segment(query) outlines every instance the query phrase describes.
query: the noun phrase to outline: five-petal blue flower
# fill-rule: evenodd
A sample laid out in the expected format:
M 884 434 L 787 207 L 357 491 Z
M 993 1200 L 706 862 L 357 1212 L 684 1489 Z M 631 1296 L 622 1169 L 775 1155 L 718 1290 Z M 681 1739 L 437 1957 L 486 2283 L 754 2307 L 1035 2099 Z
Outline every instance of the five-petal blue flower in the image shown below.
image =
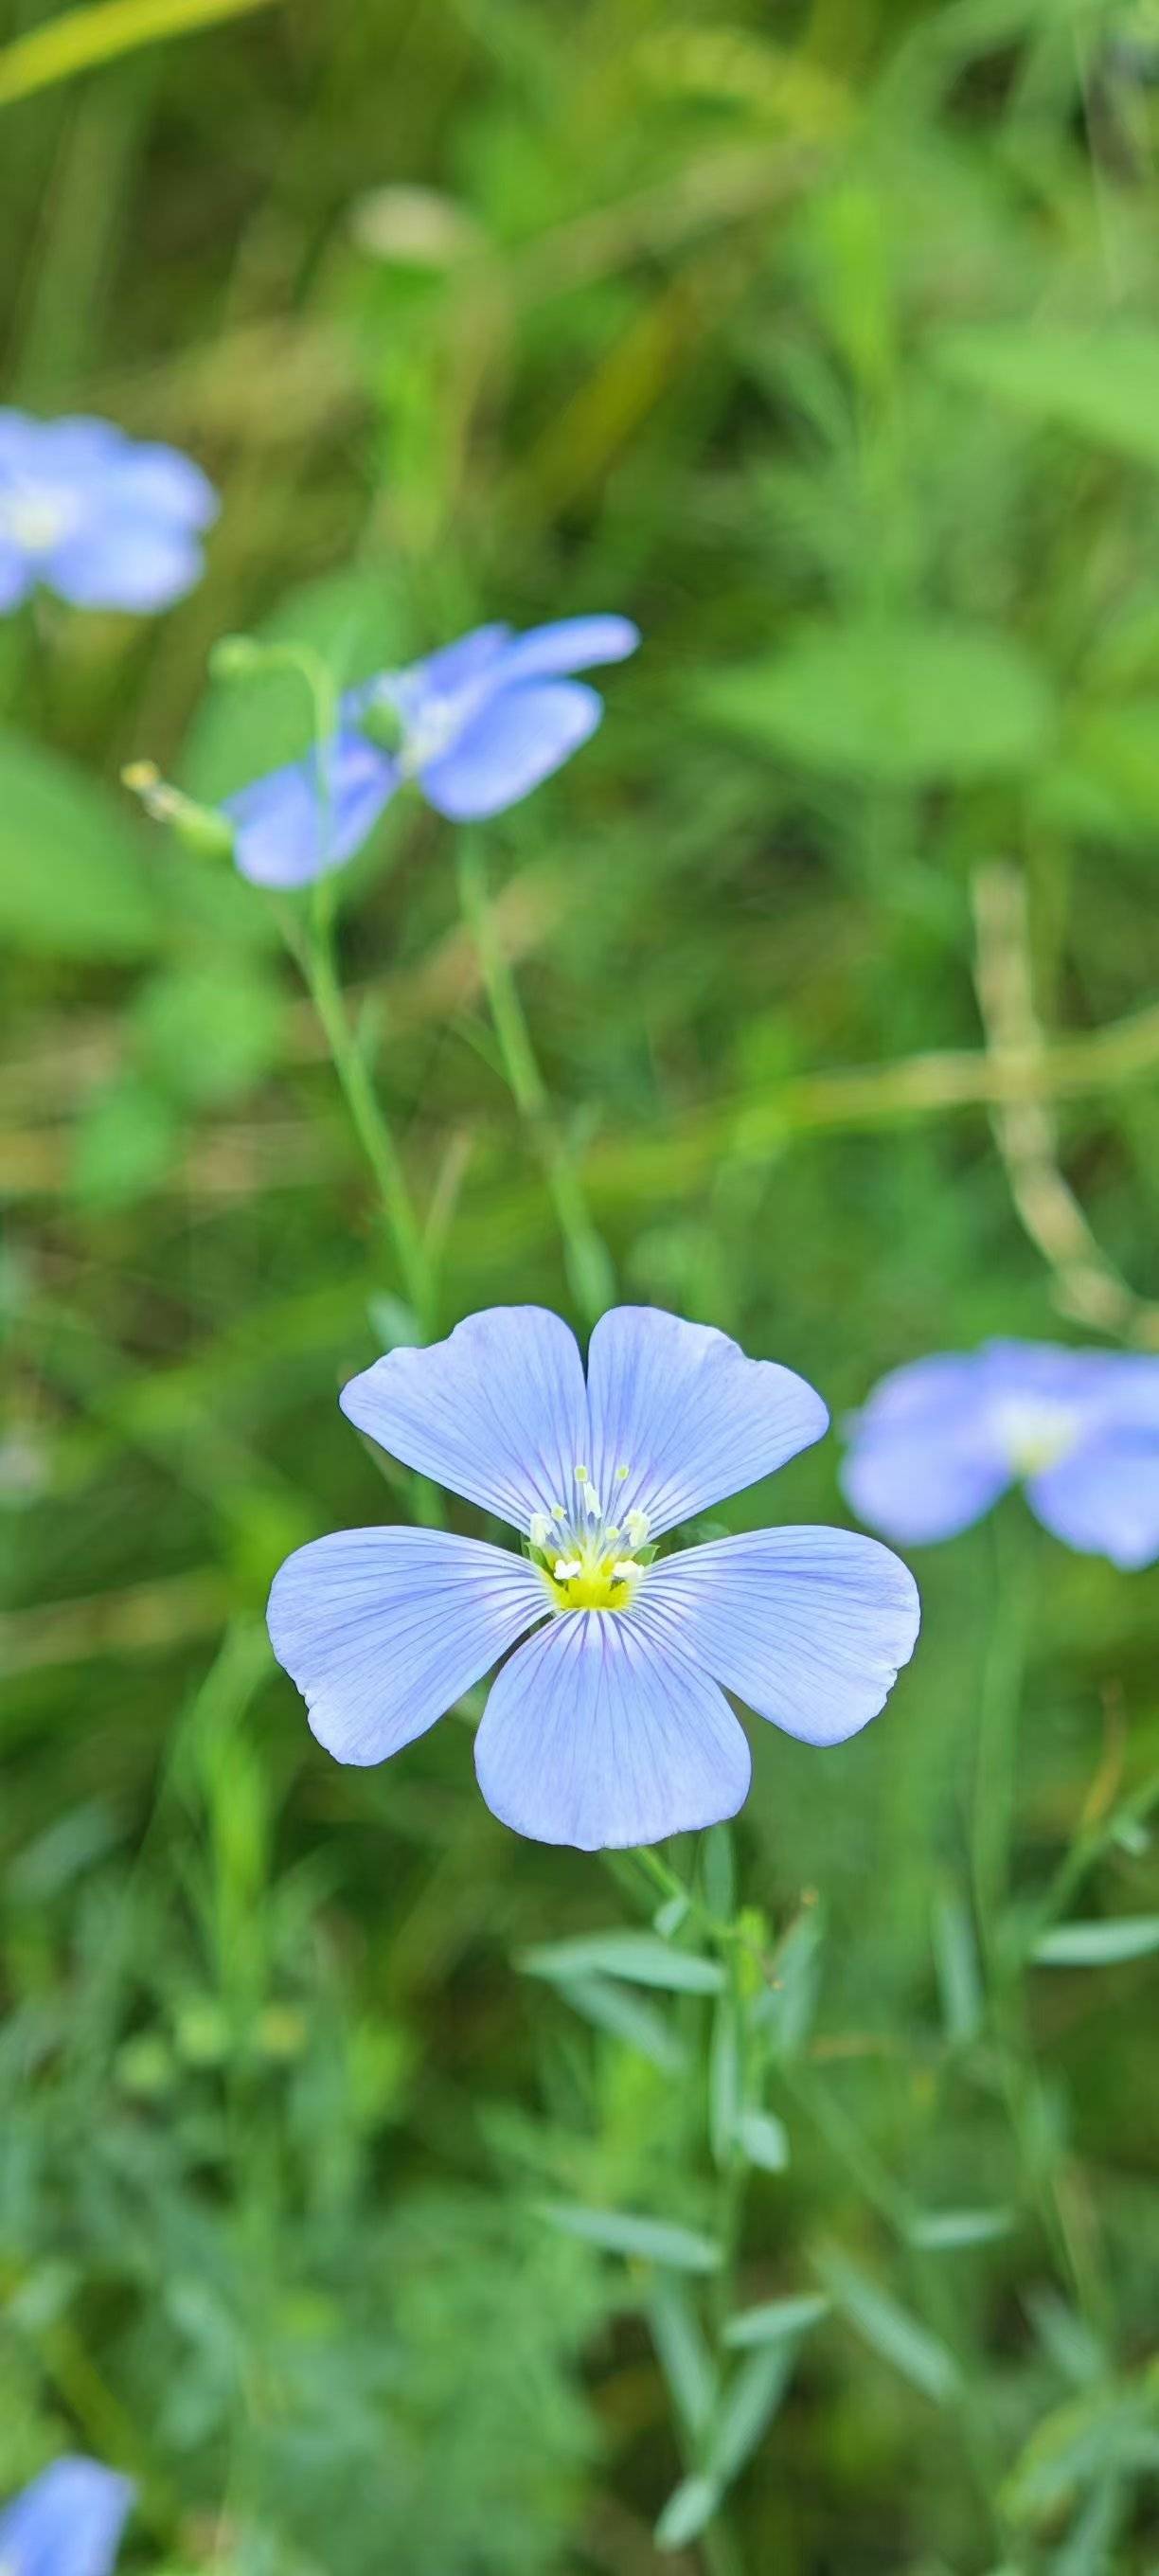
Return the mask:
M 1105 1555 L 1122 1569 L 1136 1569 L 1159 1557 L 1159 1357 L 995 1340 L 971 1354 L 934 1356 L 899 1368 L 883 1381 L 854 1422 L 843 1487 L 857 1514 L 890 1537 L 908 1543 L 952 1537 L 984 1514 L 1010 1485 L 1023 1479 L 1030 1508 L 1051 1532 L 1076 1550 Z
M 731 1816 L 746 1799 L 750 1749 L 724 1691 L 792 1734 L 818 1746 L 842 1741 L 878 1713 L 915 1643 L 920 1613 L 913 1577 L 887 1548 L 843 1529 L 781 1527 L 718 1540 L 656 1560 L 654 1543 L 678 1525 L 770 1473 L 825 1432 L 828 1411 L 811 1386 L 782 1365 L 748 1359 L 726 1335 L 650 1308 L 611 1310 L 593 1331 L 587 1373 L 567 1325 L 540 1307 L 506 1307 L 474 1315 L 435 1347 L 394 1350 L 345 1387 L 342 1410 L 395 1457 L 517 1528 L 525 1554 L 426 1528 L 389 1526 L 336 1533 L 297 1550 L 274 1579 L 268 1614 L 274 1652 L 304 1693 L 314 1734 L 342 1762 L 376 1764 L 422 1734 L 504 1656 L 476 1738 L 476 1769 L 485 1800 L 501 1821 L 531 1838 L 587 1849 L 636 1846 Z
M 67 417 L 44 423 L 14 410 L 0 410 L 0 612 L 13 610 L 37 584 L 45 584 L 72 605 L 147 613 L 167 607 L 196 583 L 204 566 L 199 536 L 217 515 L 217 495 L 198 466 L 170 446 L 134 442 L 114 424 L 91 417 Z
M 83 2456 L 61 2457 L 34 2480 L 0 2515 L 0 2568 L 5 2576 L 111 2576 L 134 2491 L 131 2482 Z
M 598 727 L 604 708 L 597 692 L 572 676 L 576 671 L 626 658 L 640 642 L 638 629 L 622 615 L 590 615 L 561 620 L 514 637 L 503 623 L 483 626 L 410 668 L 380 675 L 341 696 L 337 732 L 328 747 L 257 780 L 227 800 L 222 810 L 235 829 L 235 857 L 240 871 L 258 885 L 287 888 L 306 884 L 354 856 L 398 787 L 413 778 L 430 804 L 453 821 L 486 819 L 520 800 L 560 766 Z M 398 741 L 390 750 L 370 736 L 385 718 Z

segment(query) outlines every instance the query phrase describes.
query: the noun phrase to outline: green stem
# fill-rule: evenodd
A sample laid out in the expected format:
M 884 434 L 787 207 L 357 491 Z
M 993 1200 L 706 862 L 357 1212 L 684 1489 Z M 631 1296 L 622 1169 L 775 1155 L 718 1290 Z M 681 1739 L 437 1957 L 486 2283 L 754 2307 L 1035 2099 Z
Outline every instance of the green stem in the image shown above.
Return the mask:
M 593 1223 L 578 1168 L 565 1136 L 554 1116 L 510 965 L 497 935 L 480 838 L 469 831 L 462 831 L 457 845 L 457 877 L 462 914 L 477 952 L 495 1034 L 511 1094 L 541 1165 L 562 1239 L 570 1288 L 585 1322 L 594 1324 L 611 1300 L 615 1285 L 607 1250 Z
M 316 913 L 301 942 L 300 962 L 355 1130 L 374 1178 L 391 1236 L 405 1293 L 424 1331 L 431 1322 L 432 1286 L 428 1257 L 395 1141 L 371 1080 L 361 1045 L 349 1022 L 336 969 L 330 925 Z
M 971 1828 L 971 1870 L 982 1951 L 992 1985 L 1001 1979 L 1003 1960 L 1002 1917 L 1008 1895 L 1015 1802 L 1018 1725 L 1031 1605 L 1022 1562 L 1025 1550 L 1011 1548 L 1013 1532 L 1001 1511 L 992 1525 L 995 1554 L 995 1608 L 982 1675 Z

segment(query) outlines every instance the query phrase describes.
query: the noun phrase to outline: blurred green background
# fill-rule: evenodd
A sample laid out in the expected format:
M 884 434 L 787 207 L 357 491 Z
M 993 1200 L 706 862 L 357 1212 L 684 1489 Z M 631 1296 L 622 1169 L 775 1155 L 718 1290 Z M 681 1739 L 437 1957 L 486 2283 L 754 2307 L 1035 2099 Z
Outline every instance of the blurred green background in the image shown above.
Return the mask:
M 205 584 L 161 623 L 40 607 L 0 630 L 1 1181 L 11 1206 L 0 1282 L 10 1394 L 0 1458 L 6 1609 L 0 1929 L 0 2494 L 65 2444 L 98 2452 L 142 2481 L 129 2566 L 279 2576 L 637 2576 L 664 2565 L 807 2576 L 1153 2576 L 1159 2561 L 1159 2186 L 1154 1962 L 1003 1970 L 1040 1903 L 1092 1920 L 1159 1912 L 1145 1813 L 1159 1770 L 1156 1579 L 1063 1554 L 1010 1502 L 992 1526 L 915 1557 L 925 1641 L 878 1726 L 827 1756 L 755 1727 L 755 1787 L 737 1835 L 742 1894 L 795 1939 L 771 2095 L 791 2153 L 749 2193 L 740 2281 L 749 2303 L 839 2287 L 737 2469 L 728 2563 L 651 2536 L 680 2469 L 652 2274 L 550 2230 L 544 2196 L 702 2223 L 711 2204 L 697 1998 L 653 2001 L 636 2021 L 517 1973 L 520 1947 L 624 1917 L 600 1861 L 516 1842 L 478 1801 L 465 1729 L 450 1721 L 382 1772 L 343 1772 L 318 1751 L 263 1635 L 267 1580 L 299 1540 L 400 1509 L 334 1402 L 389 1334 L 398 1284 L 333 1081 L 263 897 L 139 825 L 116 780 L 142 754 L 213 797 L 304 741 L 294 679 L 209 688 L 208 648 L 236 628 L 323 645 L 343 677 L 419 653 L 477 620 L 627 610 L 645 632 L 588 750 L 487 834 L 490 870 L 545 1073 L 625 1294 L 713 1322 L 813 1378 L 840 1419 L 889 1364 L 996 1332 L 1052 1339 L 1096 1326 L 1154 1343 L 1159 791 L 1159 12 L 1097 0 L 735 0 L 288 0 L 154 43 L 130 0 L 101 66 L 35 87 L 37 0 L 0 10 L 3 395 L 32 411 L 95 410 L 196 453 L 224 495 Z M 402 806 L 341 885 L 343 959 L 440 1258 L 441 1325 L 494 1300 L 570 1301 L 548 1196 L 507 1094 L 457 909 L 449 827 Z M 977 1957 L 969 1852 L 979 1729 L 1018 1719 L 1017 1846 L 992 1977 Z M 732 1510 L 732 1522 L 841 1517 L 835 1437 Z M 1044 1030 L 1043 1120 L 990 1123 L 1002 1046 L 1038 1051 L 1026 980 Z M 916 2246 L 898 2203 L 999 2213 L 981 2242 Z

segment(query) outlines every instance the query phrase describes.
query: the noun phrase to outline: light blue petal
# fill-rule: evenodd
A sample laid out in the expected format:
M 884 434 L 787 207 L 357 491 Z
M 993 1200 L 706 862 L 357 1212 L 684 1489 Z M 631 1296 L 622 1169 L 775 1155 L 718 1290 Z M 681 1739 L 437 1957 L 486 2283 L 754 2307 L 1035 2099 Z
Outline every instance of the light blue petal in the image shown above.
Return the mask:
M 954 1536 L 982 1516 L 1013 1481 L 1013 1468 L 991 1409 L 991 1387 L 996 1401 L 1010 1394 L 1002 1370 L 994 1371 L 984 1353 L 932 1356 L 898 1369 L 882 1381 L 850 1428 L 852 1441 L 840 1475 L 843 1492 L 860 1518 L 903 1544 L 931 1542 Z
M 267 1612 L 273 1652 L 303 1692 L 314 1736 L 343 1763 L 378 1764 L 429 1729 L 546 1610 L 544 1581 L 526 1559 L 482 1543 L 427 1529 L 399 1526 L 346 1531 L 325 1537 L 296 1551 L 275 1576 Z
M 135 2494 L 130 2481 L 83 2457 L 64 2457 L 53 2464 L 25 2490 L 0 2517 L 0 2564 L 4 2576 L 111 2576 L 123 2527 Z
M 475 687 L 501 660 L 511 632 L 510 627 L 503 622 L 490 622 L 471 631 L 412 666 L 404 676 L 422 693 L 444 698 Z
M 1159 1437 L 1141 1423 L 1137 1429 L 1126 1425 L 1099 1431 L 1058 1464 L 1027 1482 L 1027 1498 L 1040 1521 L 1057 1537 L 1077 1551 L 1107 1556 L 1120 1570 L 1137 1570 L 1159 1558 Z
M 128 511 L 100 515 L 90 507 L 84 525 L 50 550 L 39 566 L 41 578 L 64 599 L 77 607 L 117 609 L 143 615 L 167 608 L 196 584 L 204 569 L 201 549 L 195 537 L 180 528 L 168 526 L 151 517 L 134 518 Z
M 0 474 L 18 471 L 22 477 L 29 472 L 37 447 L 41 425 L 27 414 L 10 407 L 0 407 Z
M 775 1362 L 750 1360 L 727 1335 L 650 1307 L 621 1307 L 606 1314 L 595 1327 L 590 1346 L 588 1377 L 592 1438 L 591 1473 L 604 1510 L 622 1527 L 629 1511 L 643 1511 L 654 1537 L 767 1475 L 824 1434 L 829 1417 L 822 1399 L 804 1380 Z
M 634 1847 L 723 1820 L 743 1805 L 752 1772 L 747 1741 L 720 1690 L 660 1630 L 635 1611 L 624 1616 L 611 1612 L 574 1612 L 557 1615 L 510 1658 L 493 1685 L 476 1740 L 476 1768 L 483 1797 L 500 1821 L 532 1839 L 587 1850 Z
M 97 416 L 69 415 L 46 421 L 28 419 L 29 438 L 21 463 L 29 472 L 64 486 L 84 488 L 102 480 L 111 465 L 120 460 L 132 444 L 118 426 Z
M 532 1516 L 575 1501 L 575 1465 L 587 1463 L 589 1440 L 586 1395 L 579 1351 L 569 1328 L 549 1310 L 529 1306 L 493 1308 L 465 1319 L 444 1342 L 424 1348 L 394 1349 L 347 1385 L 339 1401 L 348 1418 L 400 1461 L 505 1519 L 527 1534 Z
M 485 697 L 477 712 L 467 721 L 451 748 L 419 770 L 420 783 L 429 803 L 451 820 L 484 819 L 515 804 L 558 768 L 596 730 L 604 710 L 596 692 L 574 680 L 515 687 Z
M 934 1543 L 955 1536 L 982 1517 L 1014 1480 L 1012 1468 L 989 1440 L 939 1438 L 935 1432 L 894 1433 L 865 1431 L 857 1437 L 840 1470 L 839 1482 L 857 1517 L 902 1544 Z
M 138 516 L 180 528 L 204 530 L 217 518 L 220 506 L 217 493 L 199 466 L 178 450 L 160 443 L 141 443 L 125 440 L 120 451 L 110 459 L 108 474 L 109 505 L 122 517 Z
M 36 576 L 35 567 L 23 549 L 9 540 L 0 539 L 0 613 L 7 613 L 20 604 L 32 586 Z
M 570 617 L 529 630 L 510 641 L 496 666 L 496 681 L 502 688 L 516 681 L 567 675 L 592 667 L 621 661 L 639 648 L 640 630 L 627 618 L 615 613 Z
M 283 888 L 302 886 L 350 859 L 366 840 L 398 785 L 397 766 L 390 757 L 355 733 L 339 735 L 328 755 L 326 798 L 321 793 L 319 763 L 314 755 L 263 777 L 225 801 L 222 811 L 236 828 L 235 859 L 239 870 L 254 884 Z
M 898 1673 L 913 1653 L 920 1622 L 920 1603 L 914 1579 L 898 1558 L 875 1541 L 838 1528 L 783 1527 L 727 1538 L 662 1560 L 647 1573 L 632 1620 L 646 1611 L 682 1642 L 686 1652 L 754 1711 L 791 1734 L 815 1745 L 834 1745 L 856 1732 L 882 1709 Z

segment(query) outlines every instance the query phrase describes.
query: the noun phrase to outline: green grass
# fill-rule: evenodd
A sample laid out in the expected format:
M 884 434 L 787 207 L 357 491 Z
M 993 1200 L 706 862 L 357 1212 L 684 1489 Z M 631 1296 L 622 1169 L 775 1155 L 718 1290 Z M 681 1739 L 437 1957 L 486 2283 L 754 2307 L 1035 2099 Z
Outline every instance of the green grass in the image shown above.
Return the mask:
M 724 2324 L 712 2278 L 629 2259 L 546 2219 L 546 2204 L 652 2216 L 701 2240 L 722 2221 L 705 2066 L 713 1997 L 522 1974 L 522 1951 L 651 1917 L 642 1881 L 505 1835 L 477 1799 L 465 1726 L 451 1721 L 378 1773 L 331 1765 L 264 1643 L 265 1589 L 289 1546 L 405 1506 L 337 1413 L 338 1386 L 372 1357 L 404 1286 L 316 1030 L 263 899 L 137 823 L 117 772 L 143 755 L 212 798 L 308 738 L 306 695 L 292 676 L 210 686 L 211 644 L 232 630 L 323 648 L 341 677 L 417 653 L 477 619 L 628 610 L 646 645 L 606 680 L 606 724 L 571 768 L 485 833 L 488 875 L 552 1110 L 547 1156 L 580 1184 L 620 1295 L 670 1305 L 804 1371 L 842 1417 L 897 1360 L 997 1333 L 1158 1340 L 1153 882 L 1159 823 L 1159 337 L 1155 323 L 1159 39 L 1142 8 L 857 0 L 676 15 L 657 0 L 290 1 L 110 60 L 1 107 L 4 399 L 39 410 L 95 409 L 196 452 L 225 501 L 205 584 L 160 625 L 42 608 L 0 630 L 3 1300 L 12 1406 L 0 1460 L 8 1606 L 0 1918 L 0 2494 L 65 2445 L 98 2451 L 142 2482 L 126 2566 L 184 2576 L 637 2576 L 666 2564 L 719 2576 L 1151 2576 L 1159 2549 L 1154 2329 L 1159 2271 L 1154 1961 L 1029 1965 L 1046 1925 L 1159 1913 L 1146 1804 L 1159 1774 L 1156 1580 L 1062 1553 L 1012 1503 L 952 1547 L 914 1553 L 926 1609 L 920 1654 L 875 1728 L 829 1756 L 754 1727 L 755 1788 L 735 1837 L 741 1898 L 787 1946 L 761 2044 L 790 2162 L 752 2178 L 740 2227 L 735 2306 L 812 2301 L 778 2345 L 732 2346 L 727 2521 L 661 2555 L 652 2528 L 682 2476 L 705 2474 L 699 2323 Z M 452 833 L 403 805 L 340 886 L 342 959 L 419 1208 L 436 1219 L 436 1327 L 490 1301 L 539 1298 L 583 1320 L 536 1134 L 515 1113 L 459 910 Z M 1019 969 L 1031 971 L 1058 1136 L 1033 1146 L 1001 1115 Z M 729 1511 L 731 1523 L 841 1517 L 835 1437 Z M 1041 1202 L 1052 1152 L 1098 1251 Z M 714 1901 L 718 1845 L 668 1855 Z M 979 906 L 989 972 L 989 1059 L 974 973 Z M 17 0 L 0 36 L 27 37 L 44 13 Z

